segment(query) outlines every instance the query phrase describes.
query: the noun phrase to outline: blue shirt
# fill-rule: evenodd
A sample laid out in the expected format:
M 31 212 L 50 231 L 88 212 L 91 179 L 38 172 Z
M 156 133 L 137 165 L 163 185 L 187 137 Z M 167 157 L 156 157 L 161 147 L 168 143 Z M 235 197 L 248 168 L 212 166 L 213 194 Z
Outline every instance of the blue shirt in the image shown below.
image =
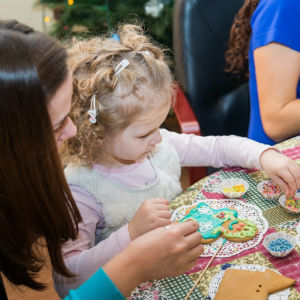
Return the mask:
M 257 87 L 253 54 L 255 49 L 266 45 L 273 42 L 279 43 L 299 52 L 300 52 L 300 0 L 260 0 L 260 1 L 255 11 L 252 16 L 251 21 L 252 34 L 250 39 L 249 52 L 249 72 L 250 76 L 249 80 L 250 92 L 250 104 L 251 108 L 250 113 L 250 122 L 248 132 L 248 137 L 257 141 L 268 144 L 273 145 L 275 142 L 267 136 L 263 128 L 260 114 Z M 300 79 L 297 86 L 297 99 L 300 95 Z
M 68 295 L 63 299 L 66 300 L 122 300 L 126 300 L 111 280 L 106 274 L 102 268 L 101 268 L 83 284 L 75 290 L 70 290 Z

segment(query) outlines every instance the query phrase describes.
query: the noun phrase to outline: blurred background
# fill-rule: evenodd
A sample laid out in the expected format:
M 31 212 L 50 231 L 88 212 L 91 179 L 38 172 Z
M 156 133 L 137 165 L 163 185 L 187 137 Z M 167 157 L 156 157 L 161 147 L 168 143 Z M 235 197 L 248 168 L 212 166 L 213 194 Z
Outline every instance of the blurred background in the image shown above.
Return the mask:
M 142 23 L 149 34 L 166 47 L 172 48 L 172 18 L 173 0 L 22 0 L 22 5 L 20 5 L 20 0 L 1 0 L 0 19 L 7 19 L 14 18 L 31 26 L 35 29 L 51 34 L 57 38 L 62 39 L 75 35 L 82 35 L 86 36 L 91 35 L 100 34 L 114 28 L 117 24 L 127 22 L 137 22 Z

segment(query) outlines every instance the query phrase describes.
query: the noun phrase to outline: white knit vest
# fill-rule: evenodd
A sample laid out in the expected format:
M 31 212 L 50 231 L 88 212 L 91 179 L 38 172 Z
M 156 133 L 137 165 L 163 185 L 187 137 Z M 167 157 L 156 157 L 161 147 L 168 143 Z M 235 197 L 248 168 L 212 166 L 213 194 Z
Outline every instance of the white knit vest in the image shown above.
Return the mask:
M 69 184 L 78 186 L 93 195 L 102 207 L 103 215 L 105 219 L 105 229 L 101 232 L 102 239 L 106 238 L 114 231 L 118 229 L 130 221 L 143 201 L 150 198 L 163 198 L 170 201 L 183 191 L 180 184 L 180 179 L 181 169 L 179 157 L 174 147 L 163 137 L 162 142 L 156 146 L 149 156 L 152 165 L 156 174 L 156 180 L 148 186 L 141 188 L 131 188 L 111 180 L 93 169 L 79 166 L 69 166 L 64 170 Z

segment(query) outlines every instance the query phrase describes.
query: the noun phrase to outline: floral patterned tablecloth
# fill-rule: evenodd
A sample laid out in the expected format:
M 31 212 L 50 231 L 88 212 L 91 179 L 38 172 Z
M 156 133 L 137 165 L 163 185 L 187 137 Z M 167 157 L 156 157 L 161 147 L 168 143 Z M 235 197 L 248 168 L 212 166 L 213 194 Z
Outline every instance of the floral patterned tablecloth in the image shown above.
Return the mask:
M 266 201 L 257 190 L 257 184 L 269 178 L 264 172 L 237 168 L 226 168 L 204 178 L 193 185 L 175 199 L 170 205 L 172 212 L 180 206 L 193 204 L 196 200 L 215 199 L 221 199 L 225 198 L 218 189 L 218 185 L 223 179 L 233 177 L 238 177 L 246 180 L 249 184 L 249 191 L 244 195 L 242 200 L 247 203 L 257 205 L 262 211 L 269 224 L 269 228 L 265 235 L 277 231 L 284 231 L 293 235 L 297 235 L 296 228 L 299 222 L 299 215 L 291 214 L 287 212 L 279 205 L 277 201 Z M 296 279 L 297 281 L 294 287 L 290 289 L 289 299 L 292 300 L 300 299 L 300 252 L 298 246 L 286 258 L 277 258 L 270 255 L 260 242 L 257 246 L 230 257 L 216 258 L 210 266 L 189 299 L 194 300 L 209 299 L 208 294 L 209 285 L 212 279 L 221 269 L 222 265 L 227 264 L 241 265 L 244 264 L 254 264 L 275 269 L 284 275 Z M 145 283 L 139 286 L 131 295 L 130 300 L 180 300 L 184 299 L 198 277 L 200 271 L 204 269 L 210 258 L 204 257 L 199 258 L 196 266 L 187 274 L 176 277 Z M 300 163 L 300 136 L 298 136 L 278 144 L 275 146 L 283 153 Z

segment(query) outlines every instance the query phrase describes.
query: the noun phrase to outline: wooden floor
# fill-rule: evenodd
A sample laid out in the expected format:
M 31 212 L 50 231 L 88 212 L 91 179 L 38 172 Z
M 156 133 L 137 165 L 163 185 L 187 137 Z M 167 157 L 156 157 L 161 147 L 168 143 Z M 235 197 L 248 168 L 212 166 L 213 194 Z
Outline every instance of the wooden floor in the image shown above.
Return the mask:
M 48 283 L 49 287 L 42 292 L 38 292 L 24 287 L 16 287 L 3 277 L 4 281 L 9 300 L 21 300 L 19 299 L 33 300 L 37 299 L 42 300 L 55 300 L 60 299 L 54 289 L 52 278 L 52 270 L 48 259 L 46 265 L 41 272 L 39 278 L 40 281 Z M 169 116 L 163 125 L 163 127 L 174 131 L 178 131 L 179 129 L 177 122 L 174 116 Z M 187 171 L 184 167 L 182 170 L 181 183 L 184 190 L 189 186 L 189 182 L 187 172 Z

